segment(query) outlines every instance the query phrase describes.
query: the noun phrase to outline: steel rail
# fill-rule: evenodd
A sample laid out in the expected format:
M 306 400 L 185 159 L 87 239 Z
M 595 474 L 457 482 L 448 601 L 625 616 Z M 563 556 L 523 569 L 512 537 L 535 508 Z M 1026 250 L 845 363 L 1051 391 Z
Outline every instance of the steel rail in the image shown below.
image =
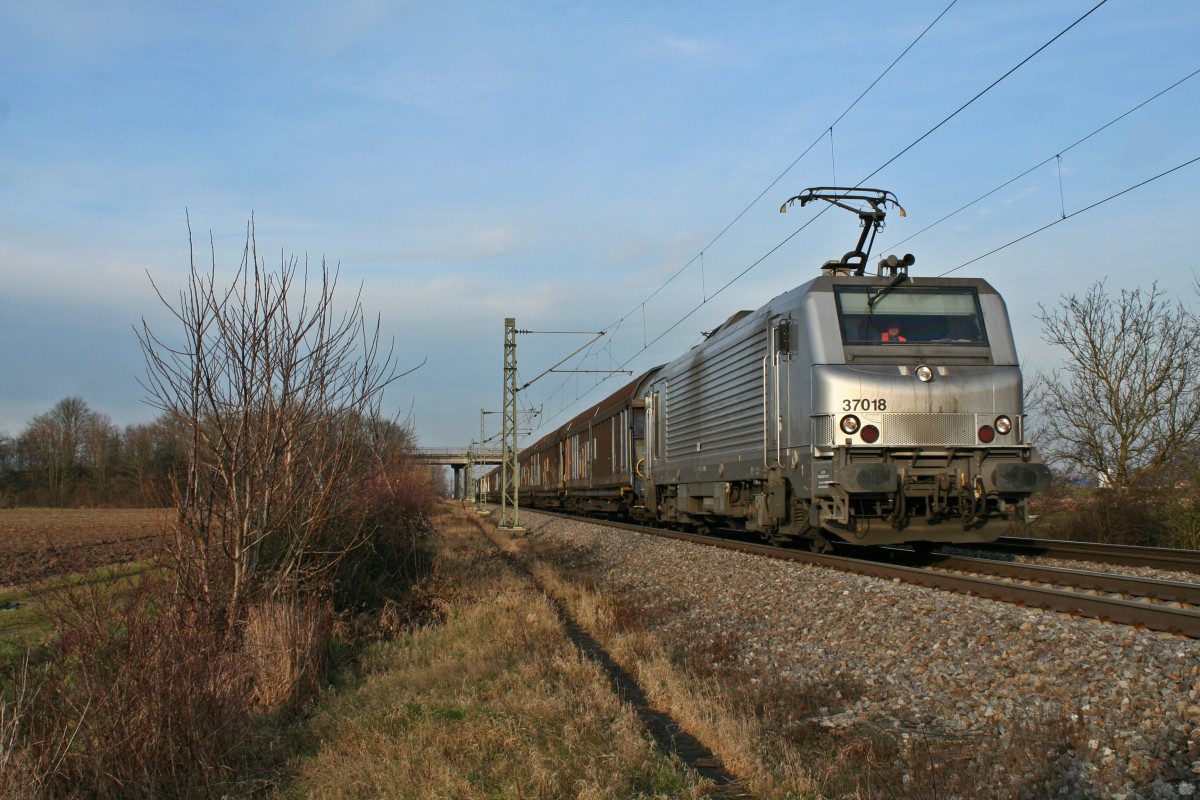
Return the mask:
M 1139 577 L 1091 570 L 1082 570 L 979 558 L 955 556 L 915 556 L 907 551 L 887 548 L 887 552 L 902 558 L 912 557 L 922 565 L 935 569 L 980 573 L 1015 580 L 1035 581 L 1047 584 L 1070 587 L 1077 590 L 1091 590 L 1150 598 L 1164 602 L 1177 602 L 1200 606 L 1200 583 Z
M 724 538 L 538 510 L 543 514 L 576 520 L 587 520 L 595 524 L 686 541 L 746 553 L 841 570 L 869 577 L 893 580 L 1000 601 L 1200 639 L 1200 611 L 1158 604 L 1091 595 L 1059 589 L 1010 583 L 1006 581 L 836 555 L 821 554 Z
M 955 545 L 956 548 L 1008 553 L 1012 554 L 1061 558 L 1131 566 L 1144 566 L 1164 570 L 1200 573 L 1200 551 L 1168 548 L 1162 548 L 1015 537 L 1001 537 L 994 542 L 981 544 Z

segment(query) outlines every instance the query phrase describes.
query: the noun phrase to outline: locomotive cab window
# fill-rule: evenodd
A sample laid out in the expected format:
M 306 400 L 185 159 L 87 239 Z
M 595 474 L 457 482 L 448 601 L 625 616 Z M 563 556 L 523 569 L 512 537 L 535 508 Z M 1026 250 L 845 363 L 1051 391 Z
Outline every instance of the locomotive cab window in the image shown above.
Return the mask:
M 834 286 L 843 341 L 845 345 L 891 345 L 920 343 L 986 346 L 987 340 L 977 293 L 974 287 L 897 287 L 881 293 L 882 286 Z

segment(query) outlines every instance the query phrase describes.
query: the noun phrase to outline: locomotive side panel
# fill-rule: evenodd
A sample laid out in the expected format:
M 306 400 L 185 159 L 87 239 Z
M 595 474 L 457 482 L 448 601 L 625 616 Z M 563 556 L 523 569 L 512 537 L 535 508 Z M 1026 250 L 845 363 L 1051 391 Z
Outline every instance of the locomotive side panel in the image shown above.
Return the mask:
M 767 330 L 761 323 L 761 314 L 756 316 L 713 343 L 696 348 L 687 360 L 669 372 L 669 390 L 663 392 L 666 426 L 665 459 L 679 467 L 703 464 L 720 457 L 747 459 L 755 455 L 749 448 L 762 439 L 763 415 L 763 366 L 767 353 Z
M 661 520 L 704 526 L 719 524 L 758 530 L 768 517 L 767 502 L 782 507 L 786 493 L 782 488 L 773 495 L 767 490 L 770 479 L 780 480 L 776 464 L 785 447 L 786 417 L 790 409 L 789 362 L 779 354 L 781 316 L 770 305 L 752 313 L 742 311 L 685 356 L 666 367 L 650 387 L 647 402 L 649 476 L 647 482 L 647 504 Z

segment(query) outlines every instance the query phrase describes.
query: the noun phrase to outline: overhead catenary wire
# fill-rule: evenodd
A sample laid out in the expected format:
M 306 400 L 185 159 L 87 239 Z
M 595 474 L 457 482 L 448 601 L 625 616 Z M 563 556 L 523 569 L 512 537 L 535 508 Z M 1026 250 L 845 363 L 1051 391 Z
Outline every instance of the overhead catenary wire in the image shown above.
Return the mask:
M 868 181 L 963 111 L 1006 79 L 1064 35 L 1082 22 L 1093 13 L 1109 1 L 1101 0 L 1097 4 L 1037 49 L 966 102 L 879 167 L 860 181 L 856 186 L 860 186 Z
M 614 333 L 624 322 L 640 310 L 643 324 L 643 348 L 621 364 L 622 368 L 688 318 L 712 298 L 705 295 L 702 289 L 703 302 L 653 340 L 648 340 L 646 314 L 646 305 L 699 259 L 703 267 L 703 255 L 735 225 L 815 147 L 828 135 L 832 141 L 833 130 L 871 91 L 929 32 L 956 4 L 959 0 L 952 0 L 862 92 L 849 104 L 827 128 L 815 139 L 773 180 L 699 251 L 630 311 L 604 328 Z M 804 229 L 806 224 L 754 263 L 756 265 Z M 543 425 L 554 419 L 562 413 L 562 409 L 545 420 Z M 562 390 L 567 385 L 565 380 L 550 396 Z M 822 209 L 818 217 L 828 209 Z M 737 276 L 744 275 L 749 269 Z M 590 388 L 583 396 L 591 392 Z M 720 291 L 728 287 L 728 283 Z
M 952 0 L 935 18 L 839 115 L 828 127 L 793 160 L 790 164 L 726 225 L 694 256 L 674 273 L 641 302 L 641 308 L 656 296 L 697 260 L 703 260 L 703 252 L 710 249 L 803 159 L 827 135 L 831 136 L 834 128 L 912 49 L 959 0 Z M 615 327 L 635 313 L 638 308 L 634 308 L 615 322 L 610 324 L 606 329 Z
M 1096 208 L 1110 201 L 1200 161 L 1200 155 L 1174 167 L 1126 188 L 1091 204 L 1040 227 L 940 274 L 938 277 L 944 277 L 1029 238 L 1067 220 Z
M 1045 231 L 1065 221 L 1093 210 L 1113 200 L 1194 164 L 1200 162 L 1200 156 L 1197 156 L 1149 178 L 1148 178 L 1046 224 L 940 274 L 938 277 L 944 277 Z M 810 225 L 820 215 L 818 214 L 811 219 L 717 290 L 712 297 L 716 297 L 735 282 Z M 685 321 L 706 304 L 707 301 L 694 307 L 647 345 L 643 350 L 651 346 Z M 639 355 L 640 351 L 621 364 L 622 368 Z M 595 386 L 576 399 L 587 396 Z M 549 419 L 561 415 L 563 408 Z
M 892 164 L 1020 69 L 1106 4 L 1109 0 L 1100 0 L 1096 4 L 960 106 L 857 183 L 856 187 L 862 185 Z M 827 206 L 740 272 L 711 296 L 686 313 L 642 348 L 623 362 L 622 368 L 634 360 L 731 285 L 742 278 L 827 211 Z M 660 292 L 692 264 L 746 213 L 824 137 L 825 131 L 762 192 L 698 254 L 677 271 L 642 302 L 643 311 L 646 303 Z M 614 323 L 606 326 L 606 330 L 616 330 L 630 316 L 637 311 L 636 307 Z M 867 93 L 865 92 L 838 118 L 838 122 Z M 951 3 L 934 21 L 935 24 L 955 3 Z M 932 26 L 932 24 L 912 44 L 916 44 Z M 588 396 L 594 387 L 576 399 Z M 557 414 L 542 422 L 545 424 L 553 420 Z M 898 58 L 888 69 L 895 65 Z
M 1101 7 L 1109 0 L 1101 0 L 1098 3 L 966 102 L 856 184 L 860 186 L 883 170 L 1002 82 Z M 709 299 L 714 298 L 739 279 L 743 277 L 808 226 L 828 208 L 828 206 L 807 222 L 753 262 L 713 294 Z M 652 345 L 697 311 L 701 306 L 697 306 L 652 341 Z M 638 356 L 640 352 L 635 354 L 629 360 Z
M 1068 146 L 1057 151 L 1055 155 L 1046 158 L 1017 175 L 901 240 L 889 244 L 888 248 L 895 248 L 919 236 L 990 196 L 1012 184 L 1072 150 L 1117 123 L 1170 92 L 1200 74 L 1200 69 L 1197 69 L 1097 128 Z M 1065 200 L 1062 211 L 1065 216 Z

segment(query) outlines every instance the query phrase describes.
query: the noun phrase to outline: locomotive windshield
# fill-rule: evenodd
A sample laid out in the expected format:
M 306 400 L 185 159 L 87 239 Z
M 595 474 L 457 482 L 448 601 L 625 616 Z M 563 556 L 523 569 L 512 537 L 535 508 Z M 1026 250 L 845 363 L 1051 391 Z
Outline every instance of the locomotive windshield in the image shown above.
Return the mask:
M 897 287 L 885 292 L 882 286 L 842 285 L 834 287 L 843 340 L 845 345 L 927 343 L 986 346 L 987 342 L 976 288 L 970 287 Z

